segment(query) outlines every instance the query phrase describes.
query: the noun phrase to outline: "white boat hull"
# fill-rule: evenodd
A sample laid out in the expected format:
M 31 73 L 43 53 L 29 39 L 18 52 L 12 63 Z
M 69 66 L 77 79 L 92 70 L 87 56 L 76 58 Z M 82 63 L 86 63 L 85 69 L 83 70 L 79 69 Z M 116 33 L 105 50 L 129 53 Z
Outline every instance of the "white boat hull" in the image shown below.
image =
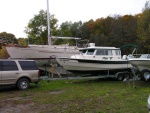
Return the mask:
M 61 65 L 67 70 L 75 73 L 77 72 L 78 73 L 89 73 L 96 72 L 104 70 L 115 70 L 130 69 L 132 67 L 130 63 L 129 65 L 128 63 L 129 62 L 120 60 L 116 61 L 112 61 L 108 60 L 107 61 L 99 60 L 91 60 L 85 59 L 87 60 L 75 59 L 61 58 L 57 58 L 57 62 Z
M 129 61 L 131 64 L 139 69 L 139 71 L 141 71 L 145 69 L 150 70 L 150 59 L 145 59 L 133 58 L 134 59 L 130 59 Z

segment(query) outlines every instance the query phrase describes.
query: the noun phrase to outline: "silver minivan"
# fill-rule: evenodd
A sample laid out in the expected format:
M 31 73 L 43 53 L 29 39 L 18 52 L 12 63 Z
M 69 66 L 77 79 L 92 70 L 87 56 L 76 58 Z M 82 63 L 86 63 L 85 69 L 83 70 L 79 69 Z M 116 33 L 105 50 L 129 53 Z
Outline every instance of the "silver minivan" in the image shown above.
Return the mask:
M 38 83 L 40 74 L 39 70 L 34 60 L 17 60 L 5 59 L 1 59 L 0 62 L 0 85 L 16 85 L 17 88 L 21 90 L 24 90 L 28 88 L 31 82 L 34 83 Z

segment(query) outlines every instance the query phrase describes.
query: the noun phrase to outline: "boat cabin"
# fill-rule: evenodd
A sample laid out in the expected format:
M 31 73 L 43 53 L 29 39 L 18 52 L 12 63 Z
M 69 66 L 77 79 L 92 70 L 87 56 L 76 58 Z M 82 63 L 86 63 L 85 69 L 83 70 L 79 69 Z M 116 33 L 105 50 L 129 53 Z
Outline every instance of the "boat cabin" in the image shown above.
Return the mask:
M 90 59 L 88 58 L 95 59 L 110 60 L 115 59 L 121 59 L 121 53 L 120 48 L 112 47 L 90 47 L 86 48 L 80 50 L 80 55 L 74 55 L 75 58 L 81 58 Z

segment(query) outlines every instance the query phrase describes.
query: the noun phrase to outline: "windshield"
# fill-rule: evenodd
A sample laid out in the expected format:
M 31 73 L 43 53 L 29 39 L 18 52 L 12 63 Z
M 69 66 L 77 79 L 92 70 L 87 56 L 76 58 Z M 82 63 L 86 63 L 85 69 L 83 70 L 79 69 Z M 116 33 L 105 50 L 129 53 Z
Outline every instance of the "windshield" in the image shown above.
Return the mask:
M 90 49 L 87 51 L 87 55 L 93 55 L 95 50 L 96 49 Z

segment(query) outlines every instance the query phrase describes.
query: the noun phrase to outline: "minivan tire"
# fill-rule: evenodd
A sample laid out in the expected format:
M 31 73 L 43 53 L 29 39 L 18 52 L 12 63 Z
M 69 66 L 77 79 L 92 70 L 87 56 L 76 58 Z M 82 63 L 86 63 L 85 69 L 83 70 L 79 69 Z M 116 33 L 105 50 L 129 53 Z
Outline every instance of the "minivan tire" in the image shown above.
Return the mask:
M 17 82 L 17 88 L 21 90 L 25 90 L 28 89 L 29 85 L 29 80 L 26 78 L 22 78 L 18 80 L 20 81 Z

